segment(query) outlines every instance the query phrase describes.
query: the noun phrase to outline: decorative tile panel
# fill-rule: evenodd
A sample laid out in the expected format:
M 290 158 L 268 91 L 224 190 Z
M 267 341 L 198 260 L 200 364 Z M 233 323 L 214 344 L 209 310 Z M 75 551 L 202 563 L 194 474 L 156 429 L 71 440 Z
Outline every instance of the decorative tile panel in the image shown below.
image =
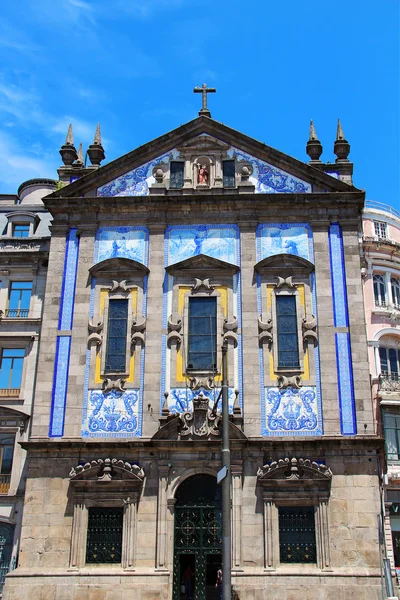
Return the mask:
M 350 334 L 346 332 L 335 333 L 336 353 L 341 430 L 343 435 L 356 435 L 356 418 L 354 392 L 352 360 L 350 341 Z M 339 223 L 330 225 L 329 232 L 329 241 L 334 321 L 334 327 L 348 327 L 349 323 L 344 253 L 342 231 Z
M 95 263 L 112 258 L 128 258 L 139 262 L 145 264 L 147 260 L 147 252 L 148 238 L 147 229 L 140 227 L 104 227 L 97 230 L 95 252 L 96 256 Z
M 212 390 L 208 390 L 203 388 L 193 391 L 189 388 L 172 388 L 169 393 L 168 400 L 168 406 L 171 413 L 181 413 L 187 411 L 192 411 L 193 407 L 193 398 L 198 396 L 201 391 L 205 397 L 209 397 L 209 406 L 212 410 L 222 388 L 215 388 Z M 234 388 L 228 388 L 228 394 L 229 412 L 232 413 L 235 400 L 235 392 Z M 222 411 L 222 399 L 220 399 L 217 406 L 219 411 Z
M 64 428 L 65 410 L 67 393 L 71 340 L 71 336 L 58 336 L 56 343 L 56 353 L 55 357 L 53 381 L 52 400 L 50 419 L 49 437 L 62 437 L 64 432 Z
M 256 193 L 312 193 L 312 188 L 311 184 L 307 183 L 296 177 L 268 163 L 243 152 L 236 148 L 232 147 L 228 152 L 228 156 L 240 160 L 248 162 L 253 166 L 253 172 L 248 180 L 254 184 Z
M 87 350 L 86 359 L 81 437 L 122 438 L 126 437 L 130 438 L 142 436 L 142 416 L 144 381 L 145 355 L 145 345 L 141 352 L 139 388 L 128 388 L 124 393 L 113 390 L 106 394 L 101 390 L 90 389 L 90 365 L 91 351 Z M 94 264 L 109 258 L 119 257 L 132 259 L 148 266 L 148 229 L 143 227 L 105 227 L 99 229 L 96 235 L 94 255 Z M 90 309 L 90 318 L 94 317 L 96 281 L 93 277 L 91 286 Z M 148 276 L 145 276 L 143 282 L 143 298 L 142 313 L 145 317 L 147 313 L 147 296 Z
M 226 225 L 216 226 L 196 225 L 194 226 L 179 226 L 171 227 L 166 230 L 166 235 L 168 240 L 167 253 L 167 266 L 184 260 L 188 258 L 202 254 L 233 264 L 238 264 L 238 232 L 237 227 Z
M 130 389 L 122 393 L 114 390 L 106 394 L 101 390 L 89 390 L 89 400 L 84 412 L 82 435 L 84 437 L 132 437 L 140 435 L 139 410 L 140 403 L 139 400 L 140 394 L 138 389 Z
M 227 152 L 228 157 L 233 159 L 251 164 L 253 172 L 248 180 L 255 185 L 255 193 L 312 193 L 312 185 L 269 163 L 242 151 L 236 147 L 230 146 Z M 125 173 L 97 189 L 97 196 L 107 197 L 120 196 L 145 196 L 149 194 L 149 188 L 155 181 L 153 174 L 154 168 L 160 165 L 167 165 L 169 161 L 181 158 L 178 150 L 174 148 L 168 152 Z M 209 137 L 211 141 L 216 139 L 202 133 L 198 138 L 198 155 L 204 155 L 204 138 Z M 192 145 L 196 147 L 196 140 L 192 140 Z
M 335 327 L 348 327 L 348 317 L 347 294 L 345 279 L 345 270 L 343 244 L 341 228 L 339 224 L 332 224 L 329 229 L 329 237 L 330 257 L 334 315 L 334 323 Z
M 178 154 L 176 150 L 171 151 L 130 171 L 102 186 L 97 189 L 97 196 L 105 197 L 114 196 L 145 196 L 149 194 L 149 186 L 156 181 L 152 174 L 155 167 L 161 164 L 167 164 L 170 160 L 174 160 Z
M 64 432 L 64 424 L 67 393 L 71 340 L 71 336 L 58 336 L 56 344 L 56 352 L 53 379 L 52 400 L 49 430 L 49 437 L 62 437 Z M 58 331 L 67 331 L 72 329 L 77 271 L 78 271 L 79 241 L 76 228 L 71 228 L 67 234 L 62 287 L 58 326 Z
M 165 267 L 197 255 L 202 254 L 233 264 L 240 266 L 240 241 L 239 228 L 234 225 L 181 225 L 167 228 L 164 241 L 164 261 Z M 234 388 L 239 389 L 239 402 L 241 406 L 243 397 L 242 348 L 241 328 L 242 324 L 241 303 L 241 281 L 239 272 L 232 277 L 233 291 L 233 313 L 238 319 L 239 331 L 237 335 L 238 339 L 238 347 L 231 350 L 234 354 Z M 170 394 L 169 400 L 175 411 L 182 412 L 180 402 L 173 399 L 174 389 L 180 395 L 184 394 L 184 400 L 187 393 L 190 403 L 192 398 L 192 392 L 183 388 L 174 388 L 170 390 L 169 352 L 166 341 L 167 335 L 162 335 L 162 357 L 160 403 L 160 410 L 164 402 L 164 392 L 169 390 Z M 169 305 L 168 298 L 172 299 L 173 276 L 166 274 L 164 279 L 163 290 L 163 328 L 167 327 Z M 209 395 L 208 391 L 202 390 L 205 395 Z M 186 399 L 182 406 L 186 406 Z
M 290 254 L 302 257 L 314 263 L 313 240 L 311 227 L 306 223 L 295 223 L 291 224 L 283 223 L 272 223 L 257 226 L 257 262 L 274 255 L 281 254 Z
M 320 421 L 320 414 L 317 397 L 316 387 L 311 386 L 298 389 L 290 387 L 283 390 L 276 387 L 265 387 L 265 414 L 266 418 L 263 430 L 262 435 L 322 435 L 322 425 Z
M 335 334 L 337 368 L 340 415 L 341 431 L 343 435 L 356 435 L 357 431 L 356 426 L 355 399 L 354 394 L 353 375 L 351 355 L 350 338 L 350 334 L 345 332 Z
M 79 240 L 77 236 L 77 229 L 70 229 L 67 237 L 62 288 L 58 330 L 72 330 L 72 325 L 76 281 L 78 264 Z

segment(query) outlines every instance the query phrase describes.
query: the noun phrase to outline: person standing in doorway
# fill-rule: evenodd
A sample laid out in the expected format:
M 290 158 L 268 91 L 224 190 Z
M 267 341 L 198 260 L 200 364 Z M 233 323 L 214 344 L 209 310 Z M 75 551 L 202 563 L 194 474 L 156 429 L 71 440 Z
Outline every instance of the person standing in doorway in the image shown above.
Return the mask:
M 218 569 L 217 574 L 217 578 L 215 586 L 219 591 L 219 594 L 220 600 L 222 600 L 222 569 Z
M 190 565 L 187 565 L 183 573 L 183 581 L 185 588 L 185 595 L 187 600 L 192 600 L 192 585 L 193 571 Z

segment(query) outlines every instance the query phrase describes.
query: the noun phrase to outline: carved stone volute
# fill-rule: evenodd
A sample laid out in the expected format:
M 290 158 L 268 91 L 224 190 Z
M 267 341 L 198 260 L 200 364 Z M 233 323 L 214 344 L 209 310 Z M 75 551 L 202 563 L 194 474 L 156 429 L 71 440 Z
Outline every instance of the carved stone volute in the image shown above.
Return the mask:
M 180 316 L 176 314 L 174 314 L 169 317 L 168 322 L 168 329 L 167 344 L 168 348 L 171 348 L 172 341 L 176 343 L 177 348 L 179 348 L 182 342 L 182 320 Z
M 223 342 L 231 341 L 236 348 L 238 341 L 237 331 L 238 327 L 238 319 L 234 316 L 232 320 L 230 321 L 226 318 L 223 323 Z
M 260 346 L 263 342 L 267 342 L 271 346 L 273 342 L 273 336 L 272 332 L 273 328 L 272 317 L 271 319 L 270 315 L 266 322 L 262 321 L 262 317 L 260 315 L 258 318 L 258 326 L 259 332 L 258 337 Z
M 144 347 L 145 341 L 144 332 L 146 328 L 146 317 L 142 316 L 142 319 L 133 319 L 131 329 L 131 344 L 134 349 L 139 341 Z
M 309 320 L 306 316 L 302 320 L 303 343 L 312 342 L 316 346 L 318 343 L 317 326 L 316 319 L 313 314 Z
M 88 348 L 92 344 L 96 344 L 98 347 L 102 345 L 103 337 L 101 334 L 103 330 L 104 324 L 102 320 L 98 319 L 93 319 L 93 318 L 89 320 L 88 325 L 89 335 L 87 341 Z

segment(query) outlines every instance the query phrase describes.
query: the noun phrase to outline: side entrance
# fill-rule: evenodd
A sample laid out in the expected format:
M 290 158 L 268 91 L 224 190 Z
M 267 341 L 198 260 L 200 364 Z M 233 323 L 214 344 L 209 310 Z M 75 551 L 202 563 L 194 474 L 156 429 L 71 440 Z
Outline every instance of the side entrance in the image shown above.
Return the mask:
M 176 495 L 174 534 L 174 573 L 173 600 L 219 600 L 219 592 L 215 587 L 217 572 L 221 567 L 222 529 L 222 516 L 220 490 L 214 477 L 205 474 L 192 476 L 179 486 Z

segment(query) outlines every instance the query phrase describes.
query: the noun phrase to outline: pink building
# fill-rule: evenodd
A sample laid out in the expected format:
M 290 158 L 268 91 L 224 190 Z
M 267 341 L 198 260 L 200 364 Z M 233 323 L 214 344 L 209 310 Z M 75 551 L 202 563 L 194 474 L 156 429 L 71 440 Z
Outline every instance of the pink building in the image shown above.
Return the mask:
M 362 272 L 364 281 L 364 290 L 368 346 L 372 391 L 375 402 L 375 410 L 378 432 L 385 436 L 387 473 L 384 477 L 385 489 L 385 521 L 387 554 L 396 567 L 400 569 L 400 212 L 385 204 L 367 200 L 363 214 Z

